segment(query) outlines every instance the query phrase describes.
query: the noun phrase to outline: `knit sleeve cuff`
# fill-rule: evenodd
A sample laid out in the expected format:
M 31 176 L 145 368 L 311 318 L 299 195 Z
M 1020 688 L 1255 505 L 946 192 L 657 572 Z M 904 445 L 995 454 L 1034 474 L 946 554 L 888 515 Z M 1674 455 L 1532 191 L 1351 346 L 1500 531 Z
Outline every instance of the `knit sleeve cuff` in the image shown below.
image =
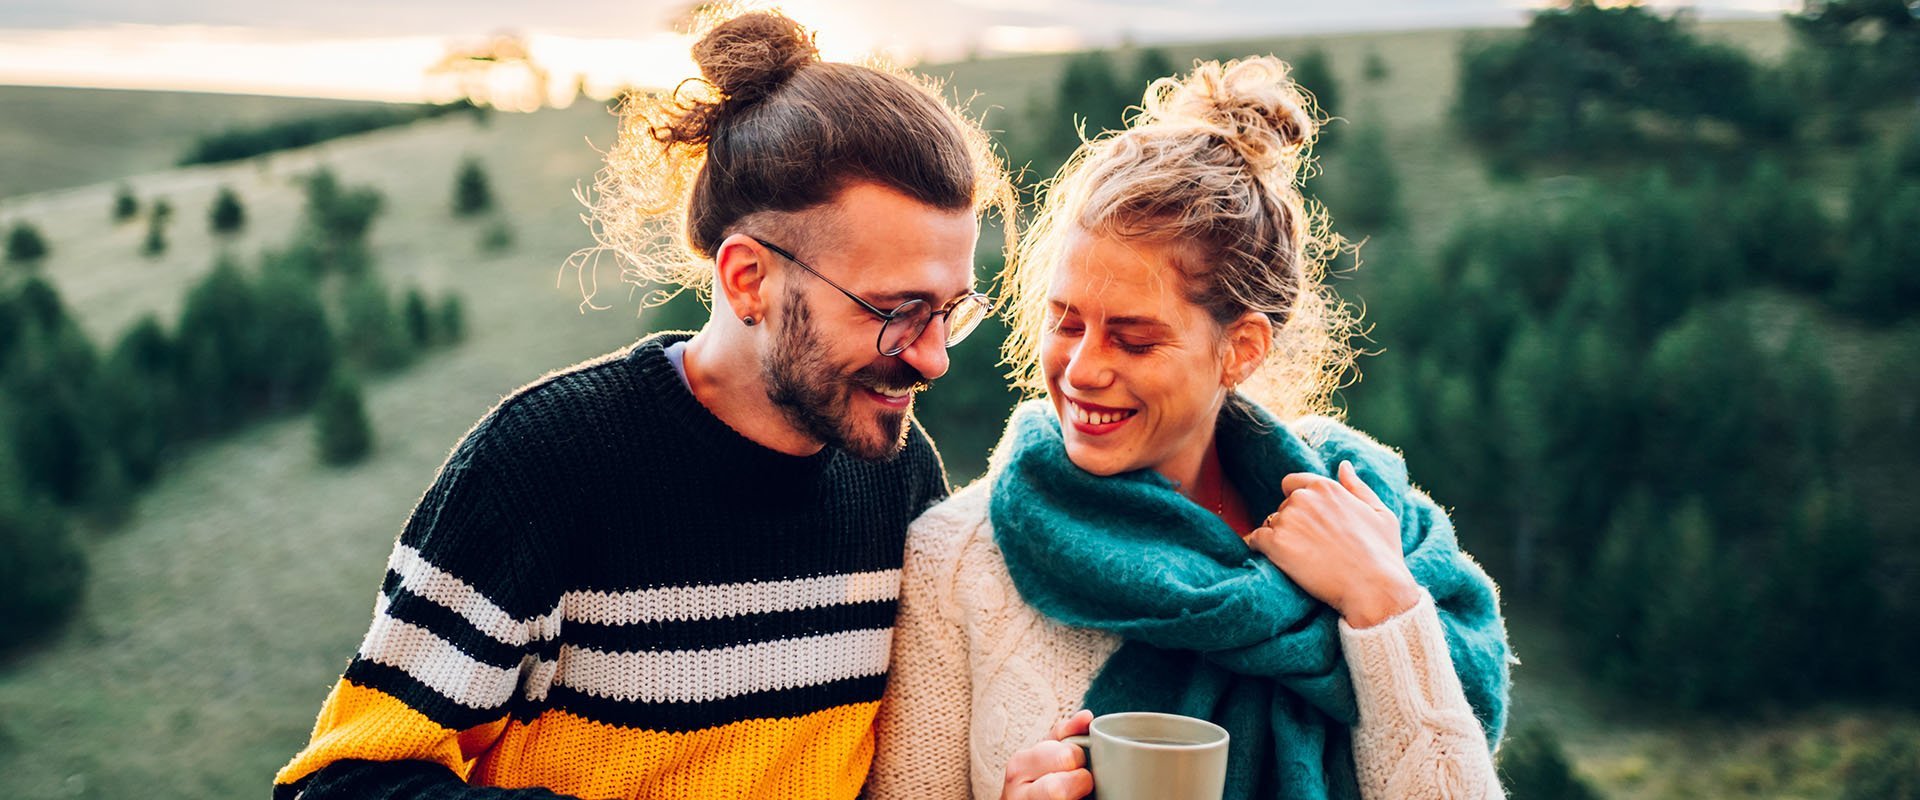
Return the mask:
M 1471 712 L 1453 666 L 1434 600 L 1424 588 L 1416 605 L 1377 625 L 1357 630 L 1342 620 L 1339 624 L 1340 636 L 1356 692 L 1363 724 L 1370 718 L 1385 714 L 1409 721 L 1444 713 Z

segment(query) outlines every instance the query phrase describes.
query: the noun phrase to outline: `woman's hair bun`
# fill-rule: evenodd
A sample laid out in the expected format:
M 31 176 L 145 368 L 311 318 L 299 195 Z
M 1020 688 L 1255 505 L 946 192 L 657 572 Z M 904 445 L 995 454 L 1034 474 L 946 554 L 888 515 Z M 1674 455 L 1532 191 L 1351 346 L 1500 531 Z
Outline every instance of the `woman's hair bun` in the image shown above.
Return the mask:
M 1290 68 L 1278 58 L 1263 56 L 1234 61 L 1200 63 L 1186 79 L 1161 78 L 1148 88 L 1144 102 L 1147 120 L 1199 125 L 1235 148 L 1257 172 L 1283 168 L 1291 171 L 1298 163 L 1300 153 L 1312 140 L 1318 128 L 1310 99 L 1289 75 Z
M 751 104 L 773 93 L 795 73 L 808 64 L 819 60 L 819 53 L 812 34 L 792 19 L 773 11 L 756 11 L 739 15 L 720 23 L 705 34 L 692 48 L 692 53 L 704 78 L 718 90 L 727 105 L 735 106 Z

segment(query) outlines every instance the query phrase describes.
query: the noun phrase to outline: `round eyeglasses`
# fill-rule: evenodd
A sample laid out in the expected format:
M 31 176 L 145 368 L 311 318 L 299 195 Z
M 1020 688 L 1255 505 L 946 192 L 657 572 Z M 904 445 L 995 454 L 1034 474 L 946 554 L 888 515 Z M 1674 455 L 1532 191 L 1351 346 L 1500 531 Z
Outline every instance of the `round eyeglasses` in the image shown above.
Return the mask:
M 976 291 L 957 298 L 938 309 L 924 299 L 910 299 L 890 311 L 884 311 L 836 283 L 783 248 L 754 237 L 750 237 L 767 249 L 785 258 L 844 294 L 883 322 L 875 345 L 881 355 L 890 357 L 898 355 L 916 342 L 937 317 L 946 317 L 945 347 L 951 348 L 972 333 L 996 308 L 991 298 Z

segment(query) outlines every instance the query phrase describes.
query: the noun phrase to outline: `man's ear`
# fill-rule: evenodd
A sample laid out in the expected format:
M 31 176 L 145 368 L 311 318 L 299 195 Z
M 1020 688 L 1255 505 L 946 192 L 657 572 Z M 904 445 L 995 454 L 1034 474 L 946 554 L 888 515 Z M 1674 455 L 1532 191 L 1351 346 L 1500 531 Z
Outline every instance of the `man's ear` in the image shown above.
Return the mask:
M 1272 345 L 1273 324 L 1270 318 L 1262 312 L 1251 311 L 1227 325 L 1224 332 L 1224 360 L 1222 378 L 1223 384 L 1230 388 L 1246 383 L 1265 361 Z
M 729 236 L 722 241 L 715 254 L 716 274 L 716 289 L 724 298 L 728 307 L 741 319 L 764 320 L 769 303 L 765 302 L 767 283 L 767 265 L 773 255 L 749 235 L 736 233 Z

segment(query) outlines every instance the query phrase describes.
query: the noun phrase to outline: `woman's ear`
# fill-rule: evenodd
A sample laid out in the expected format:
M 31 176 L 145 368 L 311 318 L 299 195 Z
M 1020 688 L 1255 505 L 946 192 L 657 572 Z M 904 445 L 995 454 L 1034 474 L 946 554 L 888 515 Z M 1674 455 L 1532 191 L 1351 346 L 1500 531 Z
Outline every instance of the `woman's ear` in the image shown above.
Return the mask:
M 715 254 L 717 292 L 724 297 L 726 305 L 740 319 L 764 320 L 767 305 L 764 301 L 767 287 L 765 267 L 771 257 L 769 252 L 749 235 L 735 233 L 724 239 Z
M 1229 389 L 1248 381 L 1266 359 L 1272 344 L 1273 323 L 1266 314 L 1256 311 L 1250 311 L 1227 325 L 1224 331 L 1224 347 L 1223 382 Z

